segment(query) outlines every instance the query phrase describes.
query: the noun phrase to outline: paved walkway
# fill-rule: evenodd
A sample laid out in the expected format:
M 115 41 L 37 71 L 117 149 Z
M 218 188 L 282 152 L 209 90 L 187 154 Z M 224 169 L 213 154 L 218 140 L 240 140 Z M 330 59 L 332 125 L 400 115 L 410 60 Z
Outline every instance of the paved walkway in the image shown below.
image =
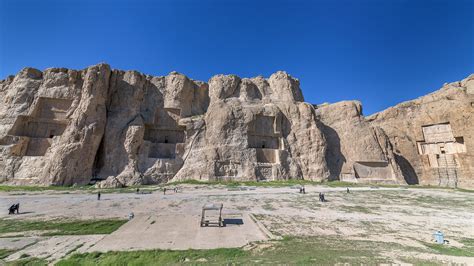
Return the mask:
M 48 238 L 28 238 L 29 241 L 19 240 L 26 244 L 25 248 L 8 256 L 5 260 L 8 261 L 16 260 L 20 259 L 22 255 L 27 255 L 31 257 L 42 258 L 48 260 L 46 261 L 54 262 L 74 251 L 83 252 L 98 241 L 104 237 L 104 235 L 82 235 L 78 236 L 55 236 Z M 15 243 L 15 239 L 6 239 L 0 246 L 4 246 L 9 240 L 10 243 Z M 8 248 L 14 247 L 13 245 Z
M 244 222 L 241 224 L 229 224 L 225 227 L 199 227 L 200 215 L 193 215 L 187 214 L 181 215 L 175 214 L 163 215 L 140 215 L 124 225 L 112 234 L 105 237 L 86 251 L 90 252 L 95 251 L 126 250 L 161 249 L 208 249 L 230 247 L 240 247 L 245 245 L 251 241 L 266 240 L 266 236 L 258 227 L 246 213 L 239 217 L 231 217 L 236 222 Z

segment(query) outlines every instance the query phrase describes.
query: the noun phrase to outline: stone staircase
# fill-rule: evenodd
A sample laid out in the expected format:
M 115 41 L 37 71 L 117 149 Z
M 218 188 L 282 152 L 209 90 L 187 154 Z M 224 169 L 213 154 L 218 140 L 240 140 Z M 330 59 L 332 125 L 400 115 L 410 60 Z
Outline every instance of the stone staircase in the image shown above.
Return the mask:
M 457 186 L 458 167 L 455 161 L 454 156 L 455 155 L 447 154 L 440 154 L 438 160 L 438 170 L 439 186 L 449 187 L 453 187 L 456 188 Z

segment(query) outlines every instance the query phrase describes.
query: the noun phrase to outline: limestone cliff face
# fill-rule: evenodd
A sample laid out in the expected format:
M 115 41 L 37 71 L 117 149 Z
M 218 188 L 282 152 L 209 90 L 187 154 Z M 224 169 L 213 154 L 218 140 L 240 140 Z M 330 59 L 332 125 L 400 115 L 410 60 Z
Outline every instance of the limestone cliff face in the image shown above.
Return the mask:
M 191 129 L 193 141 L 187 149 L 183 166 L 173 180 L 181 180 L 189 178 L 204 180 L 272 180 L 296 178 L 297 179 L 322 180 L 327 178 L 328 172 L 324 157 L 326 147 L 324 137 L 321 132 L 312 106 L 303 102 L 301 91 L 297 80 L 283 72 L 277 72 L 267 80 L 261 77 L 250 79 L 241 79 L 235 76 L 214 76 L 209 83 L 210 104 L 205 115 L 194 119 L 183 120 L 182 123 Z
M 29 68 L 25 68 L 16 76 L 3 81 L 0 86 L 2 103 L 0 107 L 0 118 L 1 122 L 0 137 L 0 150 L 2 155 L 0 159 L 0 180 L 12 183 L 71 185 L 75 183 L 80 184 L 88 184 L 91 178 L 95 155 L 103 135 L 106 117 L 105 101 L 107 93 L 110 70 L 109 65 L 102 64 L 80 71 L 56 68 L 48 69 L 44 72 Z
M 110 177 L 109 182 L 119 183 L 123 185 L 151 184 L 170 180 L 179 170 L 183 163 L 184 146 L 190 141 L 185 127 L 179 124 L 179 120 L 189 117 L 203 115 L 209 102 L 207 84 L 193 81 L 178 73 L 174 72 L 165 77 L 156 77 L 146 76 L 134 71 L 122 71 L 114 70 L 112 74 L 107 105 L 107 121 L 104 139 L 98 154 L 97 177 L 103 179 Z
M 241 79 L 235 76 L 216 75 L 207 83 L 191 80 L 175 71 L 164 77 L 147 76 L 135 71 L 110 70 L 108 65 L 102 64 L 80 71 L 61 69 L 48 69 L 43 72 L 27 67 L 17 75 L 0 82 L 0 92 L 2 99 L 0 114 L 1 181 L 16 184 L 74 185 L 103 180 L 102 186 L 121 186 L 158 183 L 173 180 L 193 179 L 206 180 L 271 180 L 292 178 L 319 180 L 326 179 L 329 173 L 324 157 L 326 144 L 312 105 L 304 103 L 298 80 L 283 72 L 277 72 L 267 80 L 261 77 L 250 79 Z
M 81 95 L 77 103 L 70 112 L 70 116 L 66 116 L 69 121 L 64 131 L 55 144 L 50 147 L 49 152 L 51 155 L 42 172 L 43 183 L 49 184 L 60 185 L 85 184 L 89 183 L 94 164 L 96 154 L 103 136 L 105 128 L 106 116 L 106 107 L 105 105 L 108 87 L 110 73 L 110 69 L 108 65 L 97 65 L 86 70 L 82 84 Z
M 69 185 L 101 181 L 98 186 L 124 186 L 190 179 L 205 180 L 268 180 L 291 179 L 322 180 L 344 180 L 352 182 L 413 183 L 427 183 L 441 185 L 452 185 L 451 181 L 437 182 L 440 178 L 433 175 L 432 169 L 423 164 L 424 160 L 435 160 L 437 146 L 440 154 L 444 154 L 435 140 L 442 135 L 446 155 L 453 154 L 458 172 L 455 186 L 474 186 L 472 178 L 472 96 L 474 84 L 472 78 L 449 85 L 440 91 L 421 99 L 392 108 L 368 118 L 362 116 L 360 102 L 344 102 L 323 106 L 315 106 L 305 103 L 298 80 L 283 72 L 277 72 L 270 77 L 242 78 L 231 75 L 218 75 L 211 78 L 208 83 L 192 80 L 177 72 L 161 77 L 145 75 L 135 71 L 112 70 L 104 63 L 80 71 L 56 68 L 43 71 L 27 68 L 0 82 L 0 182 L 16 184 Z M 452 129 L 454 133 L 446 137 L 445 133 Z M 450 160 L 450 156 L 439 155 L 443 159 Z M 452 180 L 452 173 L 447 171 L 448 179 Z M 452 169 L 443 165 L 437 169 Z
M 328 105 L 318 106 L 316 112 L 323 125 L 323 131 L 327 141 L 327 152 L 325 156 L 331 173 L 331 180 L 337 180 L 367 182 L 375 183 L 379 182 L 383 183 L 406 184 L 402 173 L 395 159 L 393 148 L 383 130 L 377 127 L 370 125 L 362 114 L 362 107 L 360 102 L 356 101 L 344 101 L 337 103 Z
M 408 183 L 413 184 L 418 183 L 428 185 L 457 187 L 474 187 L 474 74 L 462 81 L 444 85 L 440 90 L 412 101 L 405 102 L 368 117 L 369 124 L 383 128 L 395 148 L 395 156 Z

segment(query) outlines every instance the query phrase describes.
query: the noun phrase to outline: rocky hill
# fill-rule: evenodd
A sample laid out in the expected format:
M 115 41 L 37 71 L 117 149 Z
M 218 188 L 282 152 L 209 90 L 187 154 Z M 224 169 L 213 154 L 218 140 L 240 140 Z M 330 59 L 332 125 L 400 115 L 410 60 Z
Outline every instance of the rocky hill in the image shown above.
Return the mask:
M 473 143 L 474 77 L 447 85 L 437 92 L 413 101 L 401 104 L 367 118 L 363 117 L 361 103 L 354 101 L 316 106 L 305 102 L 297 79 L 284 72 L 278 72 L 269 77 L 242 78 L 232 75 L 218 75 L 211 78 L 208 83 L 192 80 L 174 71 L 165 77 L 155 77 L 132 71 L 111 70 L 107 64 L 99 64 L 80 71 L 54 67 L 44 71 L 28 68 L 0 82 L 0 182 L 12 184 L 66 185 L 96 183 L 100 186 L 125 186 L 191 179 L 211 181 L 224 180 L 265 180 L 296 179 L 405 184 L 430 184 L 444 186 L 474 187 L 474 174 Z

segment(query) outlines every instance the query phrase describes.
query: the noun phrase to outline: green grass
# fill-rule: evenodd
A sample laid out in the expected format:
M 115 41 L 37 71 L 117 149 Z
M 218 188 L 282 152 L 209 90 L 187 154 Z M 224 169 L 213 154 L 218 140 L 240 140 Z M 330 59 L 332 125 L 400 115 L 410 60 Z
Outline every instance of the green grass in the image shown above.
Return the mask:
M 387 248 L 389 244 L 379 242 L 361 241 L 355 241 L 334 237 L 320 236 L 318 237 L 286 237 L 281 241 L 277 242 L 274 249 L 266 251 L 262 259 L 262 263 L 280 263 L 303 264 L 316 264 L 333 265 L 337 263 L 363 264 L 371 264 L 390 263 L 390 259 L 384 258 L 380 254 L 379 248 L 383 247 Z
M 261 182 L 253 181 L 201 181 L 192 179 L 190 180 L 186 180 L 174 182 L 164 184 L 164 186 L 174 186 L 183 184 L 196 185 L 221 185 L 229 187 L 245 186 L 268 187 L 281 187 L 299 185 L 321 185 L 335 188 L 338 187 L 367 187 L 398 188 L 407 188 L 430 189 L 435 189 L 456 190 L 462 192 L 474 192 L 474 190 L 460 189 L 456 189 L 445 187 L 428 186 L 418 185 L 408 185 L 386 184 L 355 183 L 340 181 L 315 181 L 299 179 L 294 179 L 271 181 L 259 181 Z
M 16 250 L 8 249 L 0 249 L 0 259 L 3 259 L 7 257 L 15 252 L 16 252 Z
M 342 181 L 336 181 L 326 181 L 321 183 L 321 184 L 326 185 L 330 187 L 375 187 L 392 188 L 396 188 L 409 187 L 407 186 L 395 184 L 381 184 L 361 183 L 354 183 Z
M 298 185 L 321 185 L 321 182 L 312 181 L 299 179 L 288 179 L 290 180 L 266 181 L 259 181 L 261 182 L 253 181 L 208 181 L 188 180 L 176 182 L 167 183 L 166 185 L 173 186 L 182 184 L 201 185 L 223 185 L 229 187 L 245 186 L 268 187 L 282 187 Z
M 460 248 L 451 246 L 448 244 L 440 244 L 423 242 L 423 244 L 436 253 L 446 255 L 455 256 L 474 257 L 474 239 L 470 239 L 466 238 L 459 241 L 464 244 L 464 246 Z
M 264 206 L 263 204 L 262 207 L 263 209 L 269 211 L 273 211 L 277 209 L 274 207 L 273 206 L 271 203 L 272 202 L 265 202 Z
M 338 264 L 361 265 L 374 265 L 392 263 L 395 258 L 390 258 L 383 254 L 387 251 L 392 251 L 397 260 L 418 265 L 440 265 L 441 261 L 429 260 L 403 256 L 408 251 L 425 253 L 425 249 L 409 247 L 403 245 L 392 243 L 372 241 L 350 240 L 335 236 L 314 236 L 312 237 L 285 237 L 279 241 L 259 242 L 249 249 L 235 248 L 226 248 L 207 250 L 165 250 L 133 251 L 98 253 L 100 252 L 76 254 L 59 262 L 57 266 L 82 265 L 151 265 L 200 264 L 223 265 L 229 264 L 256 265 L 264 264 L 271 265 L 287 264 L 294 265 L 333 265 Z M 469 248 L 462 251 L 450 249 L 446 250 L 447 246 L 435 247 L 428 243 L 423 243 L 435 253 L 457 256 L 464 256 L 469 255 L 471 246 L 474 242 L 471 238 L 463 241 Z
M 72 249 L 68 251 L 65 255 L 66 256 L 67 256 L 72 253 L 76 251 L 84 245 L 84 243 L 82 243 L 76 246 Z
M 194 179 L 182 181 L 174 182 L 163 184 L 165 186 L 174 186 L 182 184 L 199 185 L 223 185 L 229 187 L 247 186 L 266 187 L 282 187 L 300 185 L 326 185 L 332 187 L 355 187 L 368 186 L 368 184 L 358 184 L 338 181 L 324 182 L 312 181 L 299 179 L 295 179 L 272 181 L 259 181 L 261 182 L 253 181 L 199 181 Z M 66 192 L 75 191 L 84 191 L 94 193 L 98 191 L 102 193 L 132 193 L 136 191 L 136 188 L 140 188 L 141 191 L 151 191 L 159 189 L 155 186 L 154 187 L 146 186 L 134 186 L 122 188 L 112 188 L 98 189 L 93 186 L 37 186 L 20 186 L 0 185 L 0 192 L 8 192 L 25 191 L 29 192 L 42 191 L 62 191 Z
M 64 186 L 16 186 L 4 185 L 0 185 L 0 192 L 4 192 L 23 191 L 52 191 L 50 190 L 57 191 L 64 191 L 83 190 L 88 190 L 95 189 L 91 186 L 68 187 Z
M 371 185 L 369 184 L 363 184 L 355 183 L 340 181 L 329 181 L 327 182 L 326 182 L 321 183 L 330 187 L 366 187 Z
M 75 254 L 70 257 L 59 262 L 58 266 L 79 265 L 149 265 L 198 264 L 211 264 L 215 265 L 238 264 L 248 265 L 265 264 L 306 264 L 312 264 L 333 265 L 337 263 L 362 264 L 372 265 L 393 262 L 379 253 L 383 250 L 390 250 L 394 248 L 394 244 L 379 242 L 345 240 L 335 237 L 319 236 L 321 237 L 286 237 L 282 240 L 262 243 L 262 248 L 257 248 L 246 250 L 239 248 L 227 248 L 208 250 L 184 250 L 180 251 L 164 250 L 138 251 Z M 395 248 L 404 248 L 399 245 Z
M 442 262 L 433 260 L 428 260 L 411 257 L 403 257 L 405 258 L 401 258 L 400 260 L 406 263 L 419 266 L 429 266 L 440 265 L 444 265 Z
M 26 258 L 20 259 L 15 261 L 7 262 L 6 265 L 9 266 L 43 266 L 48 265 L 47 261 L 43 259 L 32 257 L 28 257 Z
M 159 185 L 141 185 L 137 186 L 132 186 L 120 188 L 105 188 L 97 189 L 99 188 L 94 188 L 94 192 L 98 192 L 99 191 L 102 193 L 136 193 L 136 189 L 138 188 L 141 192 L 151 192 L 159 190 L 161 188 L 157 186 Z
M 447 201 L 445 197 L 438 197 L 427 195 L 420 195 L 413 199 L 415 203 L 421 206 L 428 206 L 440 208 L 469 208 L 473 206 L 474 202 L 474 200 L 466 198 L 461 199 L 457 198 L 452 198 L 448 200 Z
M 380 209 L 381 208 L 376 206 L 372 207 L 356 206 L 354 206 L 343 205 L 339 207 L 342 211 L 350 213 L 356 212 L 370 214 L 377 213 L 374 211 Z
M 474 193 L 474 190 L 469 189 L 457 188 L 456 190 L 460 192 L 473 193 Z
M 474 190 L 465 189 L 459 188 L 441 187 L 437 186 L 423 185 L 409 185 L 387 184 L 382 184 L 360 183 L 353 183 L 341 181 L 329 181 L 320 183 L 320 184 L 326 185 L 330 187 L 367 187 L 369 186 L 387 188 L 405 188 L 426 189 L 437 189 L 448 190 L 457 191 L 461 192 L 474 193 Z
M 144 192 L 145 191 L 153 191 L 159 188 L 155 186 L 133 186 L 122 188 L 103 188 L 99 189 L 92 186 L 20 186 L 0 185 L 0 192 L 30 192 L 53 191 L 59 191 L 64 193 L 68 193 L 76 191 L 83 192 L 91 193 L 95 193 L 100 192 L 104 194 L 109 193 L 135 193 L 137 188 L 140 188 L 140 191 Z
M 69 220 L 65 221 L 53 220 L 46 221 L 38 220 L 22 220 L 4 219 L 0 221 L 0 234 L 9 233 L 22 233 L 35 230 L 44 231 L 50 231 L 41 234 L 45 236 L 60 235 L 77 235 L 100 234 L 109 234 L 118 229 L 122 225 L 127 222 L 127 220 L 115 219 L 93 220 Z
M 97 253 L 99 252 L 80 254 L 75 254 L 68 258 L 57 263 L 56 266 L 77 265 L 153 265 L 165 265 L 183 263 L 190 261 L 196 263 L 197 260 L 207 259 L 207 263 L 229 263 L 239 261 L 247 255 L 247 252 L 240 249 L 230 248 L 228 249 L 196 250 L 176 251 L 163 250 L 141 251 L 117 252 Z
M 187 180 L 162 184 L 159 186 L 174 186 L 182 184 L 199 185 L 223 185 L 229 187 L 247 186 L 266 187 L 282 187 L 298 185 L 323 185 L 331 187 L 366 187 L 371 186 L 389 188 L 407 188 L 430 189 L 443 189 L 459 191 L 459 192 L 474 193 L 474 190 L 464 189 L 460 188 L 456 189 L 444 187 L 413 185 L 372 184 L 354 183 L 339 181 L 323 181 L 325 182 L 295 179 L 272 181 L 201 181 L 195 180 Z M 91 185 L 83 186 L 20 186 L 0 185 L 0 192 L 11 192 L 24 191 L 28 192 L 43 191 L 62 191 L 66 193 L 73 191 L 81 191 L 93 193 L 100 191 L 103 193 L 132 193 L 136 191 L 136 188 L 140 188 L 141 191 L 154 191 L 159 189 L 157 185 L 149 186 L 149 185 L 125 187 L 126 188 L 112 188 L 98 189 Z

